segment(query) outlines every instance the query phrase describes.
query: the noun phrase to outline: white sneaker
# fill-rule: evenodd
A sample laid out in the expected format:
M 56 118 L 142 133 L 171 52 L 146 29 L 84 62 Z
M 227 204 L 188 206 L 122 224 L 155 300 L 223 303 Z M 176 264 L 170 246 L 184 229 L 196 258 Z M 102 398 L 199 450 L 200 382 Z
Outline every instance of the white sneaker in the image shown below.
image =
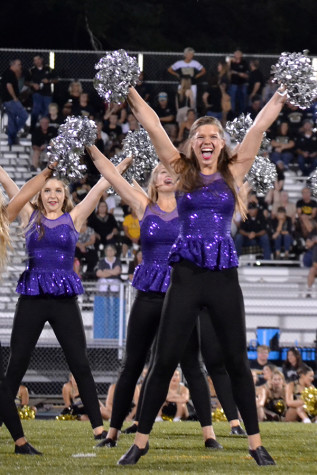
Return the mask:
M 305 423 L 311 423 L 311 420 L 309 418 L 305 418 L 305 420 L 304 418 L 302 422 Z
M 157 418 L 156 416 L 155 422 L 162 422 L 163 421 L 162 417 L 158 416 Z

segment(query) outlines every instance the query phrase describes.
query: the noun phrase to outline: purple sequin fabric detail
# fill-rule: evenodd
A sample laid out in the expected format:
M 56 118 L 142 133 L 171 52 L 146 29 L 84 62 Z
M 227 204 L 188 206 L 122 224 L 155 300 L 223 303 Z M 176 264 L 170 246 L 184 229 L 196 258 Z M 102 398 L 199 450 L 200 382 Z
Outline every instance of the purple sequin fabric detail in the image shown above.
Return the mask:
M 26 234 L 26 244 L 28 255 L 28 259 L 26 269 L 20 277 L 16 291 L 22 295 L 35 296 L 39 295 L 62 296 L 75 296 L 84 292 L 81 281 L 78 276 L 73 270 L 74 259 L 76 243 L 78 239 L 78 233 L 75 228 L 71 216 L 67 213 L 54 220 L 50 220 L 42 216 L 42 223 L 44 230 L 44 236 L 39 240 L 39 228 L 37 224 L 32 224 Z M 35 218 L 35 213 L 32 214 L 31 220 Z
M 172 264 L 184 259 L 188 260 L 200 267 L 216 270 L 226 269 L 238 266 L 238 257 L 231 234 L 231 223 L 235 205 L 234 196 L 219 172 L 212 175 L 201 175 L 203 186 L 196 189 L 192 192 L 178 193 L 177 201 L 180 225 L 180 232 L 177 239 L 173 245 L 169 257 L 169 263 Z
M 179 229 L 179 225 L 177 209 L 170 212 L 165 212 L 159 208 L 157 204 L 152 204 L 147 207 L 143 218 L 140 222 L 142 255 L 143 257 L 142 262 L 135 270 L 132 285 L 139 290 L 147 292 L 149 291 L 158 292 L 166 292 L 170 282 L 170 277 L 171 267 L 168 263 L 168 256 L 172 245 L 178 235 Z

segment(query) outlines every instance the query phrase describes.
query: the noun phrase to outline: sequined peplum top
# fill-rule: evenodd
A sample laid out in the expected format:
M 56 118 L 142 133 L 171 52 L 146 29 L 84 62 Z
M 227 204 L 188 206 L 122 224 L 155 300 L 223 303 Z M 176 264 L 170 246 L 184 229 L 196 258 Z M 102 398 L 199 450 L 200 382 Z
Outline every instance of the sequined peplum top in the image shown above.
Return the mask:
M 40 228 L 34 221 L 37 211 L 31 215 L 30 226 L 26 233 L 26 246 L 28 255 L 28 259 L 26 269 L 22 274 L 19 279 L 16 291 L 21 294 L 31 296 L 43 295 L 58 296 L 72 296 L 83 293 L 83 289 L 82 284 L 77 274 L 73 271 L 73 267 L 76 243 L 78 239 L 79 234 L 74 226 L 71 216 L 67 212 L 54 220 L 47 219 L 44 215 L 41 219 L 44 230 L 44 234 L 42 238 L 38 240 Z
M 140 222 L 142 255 L 143 257 L 141 264 L 137 266 L 134 273 L 132 285 L 140 291 L 166 292 L 169 285 L 171 268 L 168 263 L 168 256 L 172 245 L 178 235 L 179 229 L 178 213 L 176 208 L 171 212 L 166 212 L 160 209 L 157 204 L 152 204 L 147 206 L 143 218 Z
M 238 257 L 231 234 L 231 223 L 235 205 L 234 196 L 219 172 L 210 175 L 201 175 L 203 182 L 203 186 L 191 192 L 177 193 L 177 204 L 179 216 L 180 228 L 179 234 L 171 249 L 168 262 L 172 265 L 183 259 L 190 261 L 200 267 L 216 270 L 238 267 Z

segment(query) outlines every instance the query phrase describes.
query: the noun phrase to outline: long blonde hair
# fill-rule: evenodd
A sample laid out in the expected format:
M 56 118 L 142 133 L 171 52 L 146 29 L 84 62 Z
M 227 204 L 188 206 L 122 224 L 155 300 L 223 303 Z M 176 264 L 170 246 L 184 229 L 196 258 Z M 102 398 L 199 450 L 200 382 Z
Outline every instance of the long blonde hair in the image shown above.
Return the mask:
M 224 139 L 224 130 L 219 120 L 210 116 L 203 116 L 195 121 L 191 127 L 188 139 L 186 154 L 180 153 L 179 157 L 174 160 L 172 164 L 175 171 L 179 176 L 178 190 L 186 192 L 190 192 L 199 187 L 203 186 L 202 179 L 200 173 L 200 168 L 199 163 L 191 145 L 191 140 L 194 136 L 198 128 L 204 125 L 212 125 L 216 126 L 222 139 Z M 236 208 L 240 213 L 243 219 L 246 217 L 246 207 L 242 200 L 238 194 L 234 179 L 230 170 L 229 165 L 235 161 L 237 157 L 236 155 L 232 156 L 228 147 L 224 145 L 218 158 L 217 167 L 217 171 L 220 172 L 233 195 L 236 203 Z
M 161 163 L 158 163 L 152 171 L 150 177 L 148 184 L 147 191 L 149 199 L 152 204 L 157 202 L 158 198 L 158 193 L 156 185 L 157 175 L 158 177 L 159 168 L 165 166 Z
M 38 192 L 31 204 L 33 208 L 36 212 L 33 218 L 27 227 L 26 231 L 28 230 L 35 224 L 37 229 L 38 227 L 40 231 L 39 234 L 39 240 L 44 236 L 44 228 L 42 222 L 42 216 L 45 216 L 45 210 L 41 196 L 41 192 L 42 190 Z M 53 177 L 49 177 L 45 182 L 45 184 L 42 189 L 43 189 L 48 181 L 54 179 L 58 180 L 62 184 L 64 189 L 65 195 L 64 201 L 62 207 L 62 213 L 68 213 L 75 207 L 71 199 L 68 184 L 67 182 Z
M 7 207 L 5 203 L 4 197 L 2 192 L 0 190 L 0 276 L 6 266 L 8 257 L 7 252 L 8 248 L 12 248 L 12 245 L 9 230 L 10 225 L 7 214 Z

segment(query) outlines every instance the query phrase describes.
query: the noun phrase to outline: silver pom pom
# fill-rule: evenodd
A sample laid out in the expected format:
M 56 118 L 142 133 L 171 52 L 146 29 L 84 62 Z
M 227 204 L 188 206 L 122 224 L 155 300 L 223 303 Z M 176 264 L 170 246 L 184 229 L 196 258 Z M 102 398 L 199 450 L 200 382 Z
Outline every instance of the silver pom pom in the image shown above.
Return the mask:
M 129 131 L 126 137 L 123 141 L 123 148 L 121 152 L 113 157 L 112 157 L 111 161 L 116 167 L 124 158 L 131 156 L 134 158 L 132 164 L 124 173 L 125 179 L 131 184 L 133 184 L 133 179 L 140 183 L 144 183 L 148 178 L 153 169 L 157 164 L 159 160 L 154 147 L 150 140 L 149 135 L 142 127 L 139 131 Z M 107 193 L 114 193 L 114 189 L 110 188 Z
M 311 60 L 308 56 L 308 50 L 304 50 L 303 53 L 295 53 L 283 52 L 280 57 L 277 63 L 271 67 L 271 71 L 274 75 L 273 81 L 286 87 L 290 103 L 303 109 L 310 107 L 317 95 L 317 81 L 315 73 L 311 64 Z
M 312 172 L 312 173 L 308 178 L 306 182 L 306 185 L 310 188 L 312 196 L 315 198 L 317 197 L 317 172 L 316 170 Z
M 129 56 L 125 50 L 121 49 L 105 55 L 95 66 L 98 71 L 95 76 L 94 81 L 94 86 L 99 95 L 107 102 L 111 102 L 119 104 L 125 101 L 129 91 L 129 87 L 137 85 L 140 73 L 140 69 L 135 58 Z
M 228 121 L 226 124 L 226 130 L 230 136 L 231 140 L 234 142 L 241 143 L 248 130 L 251 126 L 253 124 L 253 120 L 251 118 L 250 114 L 245 115 L 242 113 L 232 121 Z
M 57 162 L 53 176 L 71 181 L 79 179 L 83 176 L 86 171 L 86 166 L 81 163 L 80 158 L 83 154 L 85 150 L 85 145 L 91 146 L 95 143 L 97 135 L 97 128 L 95 122 L 85 117 L 76 117 L 72 116 L 67 118 L 65 122 L 59 127 L 59 132 L 58 136 L 52 139 L 47 149 L 48 164 L 51 165 Z
M 253 122 L 249 113 L 246 116 L 242 113 L 232 121 L 228 121 L 225 128 L 230 137 L 233 142 L 240 143 L 242 142 L 249 128 L 252 126 Z M 263 133 L 263 138 L 260 146 L 259 153 L 263 153 L 268 150 L 270 144 L 270 140 L 266 137 L 266 133 Z
M 130 168 L 131 172 L 137 182 L 144 182 L 158 162 L 158 157 L 149 136 L 148 132 L 141 128 L 137 131 L 129 131 L 126 137 L 123 141 L 123 147 L 122 151 L 125 157 L 129 156 L 133 156 L 133 163 Z
M 250 170 L 246 176 L 246 179 L 253 190 L 259 192 L 257 193 L 266 194 L 270 188 L 274 188 L 274 184 L 277 179 L 276 167 L 267 157 L 257 156 Z

